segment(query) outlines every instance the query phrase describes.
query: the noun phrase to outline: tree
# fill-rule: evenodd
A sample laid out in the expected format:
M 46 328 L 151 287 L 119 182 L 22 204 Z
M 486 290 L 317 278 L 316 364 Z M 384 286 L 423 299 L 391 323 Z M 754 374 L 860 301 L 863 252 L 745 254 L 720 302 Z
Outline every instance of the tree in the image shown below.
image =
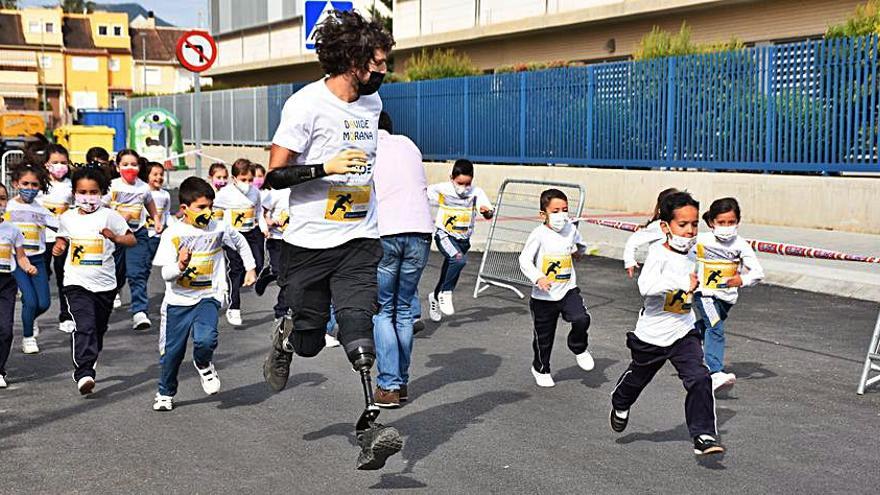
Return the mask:
M 17 0 L 0 0 L 0 9 L 18 9 Z
M 75 13 L 92 12 L 95 7 L 95 2 L 90 1 L 76 0 L 61 0 L 60 5 L 65 13 Z
M 826 33 L 826 38 L 851 37 L 875 34 L 880 34 L 880 0 L 869 0 L 866 4 L 857 6 L 851 17 L 841 24 L 830 26 Z
M 367 10 L 372 18 L 381 22 L 389 33 L 393 33 L 393 15 L 386 16 L 382 15 L 381 11 L 376 7 L 374 1 L 373 5 L 369 6 Z M 393 0 L 380 0 L 383 5 L 390 11 L 393 11 Z

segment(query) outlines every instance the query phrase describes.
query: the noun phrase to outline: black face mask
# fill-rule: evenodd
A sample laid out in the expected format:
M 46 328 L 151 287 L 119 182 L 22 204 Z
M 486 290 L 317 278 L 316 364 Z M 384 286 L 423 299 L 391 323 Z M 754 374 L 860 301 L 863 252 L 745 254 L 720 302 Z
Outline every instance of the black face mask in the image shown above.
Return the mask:
M 381 72 L 371 71 L 368 81 L 365 83 L 358 80 L 358 92 L 360 96 L 375 94 L 382 84 L 385 74 Z

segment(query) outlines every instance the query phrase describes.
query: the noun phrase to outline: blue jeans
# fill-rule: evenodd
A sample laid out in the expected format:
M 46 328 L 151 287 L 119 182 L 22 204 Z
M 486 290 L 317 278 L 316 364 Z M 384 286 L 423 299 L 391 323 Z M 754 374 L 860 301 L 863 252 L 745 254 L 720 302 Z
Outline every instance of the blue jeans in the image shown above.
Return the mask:
M 137 241 L 136 245 L 131 247 L 124 247 L 117 245 L 114 252 L 114 259 L 117 269 L 117 289 L 121 295 L 121 290 L 127 280 L 130 288 L 131 300 L 130 310 L 132 314 L 148 311 L 149 300 L 148 295 L 148 281 L 151 269 L 150 244 L 147 228 L 142 228 L 134 232 Z
M 382 237 L 383 255 L 378 267 L 378 298 L 379 310 L 374 319 L 374 336 L 378 374 L 377 385 L 384 390 L 397 390 L 408 383 L 413 334 L 412 302 L 416 292 L 421 275 L 426 265 L 430 248 L 430 237 L 416 233 Z
M 703 344 L 705 361 L 710 373 L 720 372 L 724 370 L 725 336 L 724 331 L 724 324 L 732 305 L 713 297 L 711 299 L 719 319 L 713 326 L 706 313 L 703 298 L 697 293 L 694 298 L 696 313 L 698 320 L 697 325 L 703 336 Z
M 22 308 L 21 313 L 23 332 L 23 337 L 32 337 L 35 319 L 46 312 L 51 304 L 48 276 L 43 253 L 27 257 L 30 262 L 39 272 L 33 276 L 27 275 L 20 267 L 16 267 L 13 274 L 22 296 Z
M 187 341 L 191 332 L 193 341 L 193 360 L 199 367 L 205 367 L 211 363 L 218 343 L 218 332 L 217 327 L 220 303 L 211 297 L 191 306 L 162 305 L 162 322 L 160 332 L 160 363 L 161 369 L 158 387 L 160 395 L 173 396 L 177 393 L 179 368 L 186 353 Z
M 467 262 L 467 253 L 470 248 L 470 244 L 469 239 L 459 239 L 449 236 L 443 236 L 435 235 L 434 239 L 440 252 L 444 256 L 444 261 L 441 268 L 440 277 L 434 291 L 435 297 L 441 292 L 450 292 L 454 290 L 457 285 L 460 274 Z

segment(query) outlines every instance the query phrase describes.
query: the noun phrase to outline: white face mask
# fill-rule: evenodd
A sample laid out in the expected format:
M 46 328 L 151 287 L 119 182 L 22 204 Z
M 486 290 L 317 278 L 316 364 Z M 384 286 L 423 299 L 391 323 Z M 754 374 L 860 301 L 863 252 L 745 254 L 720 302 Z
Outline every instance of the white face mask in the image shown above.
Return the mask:
M 248 183 L 243 182 L 235 181 L 235 185 L 237 189 L 246 195 L 250 189 L 251 185 Z
M 737 225 L 733 225 L 731 226 L 715 226 L 713 229 L 713 233 L 718 240 L 723 241 L 729 241 L 737 236 Z
M 567 212 L 555 212 L 547 215 L 548 219 L 547 224 L 553 231 L 560 232 L 567 225 L 570 220 Z
M 669 233 L 668 236 L 668 243 L 671 248 L 676 251 L 680 253 L 688 253 L 692 247 L 696 244 L 696 237 L 684 237 Z
M 464 198 L 470 195 L 472 190 L 472 186 L 466 186 L 460 185 L 456 183 L 453 183 L 455 191 L 460 197 Z

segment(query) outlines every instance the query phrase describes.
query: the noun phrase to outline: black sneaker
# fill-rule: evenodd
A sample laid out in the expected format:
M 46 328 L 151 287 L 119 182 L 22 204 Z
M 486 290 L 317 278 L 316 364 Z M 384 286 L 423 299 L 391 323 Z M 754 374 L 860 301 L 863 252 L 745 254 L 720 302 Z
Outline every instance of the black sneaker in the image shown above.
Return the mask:
M 694 438 L 694 451 L 695 455 L 705 455 L 722 454 L 726 451 L 724 448 L 716 438 L 708 434 L 704 434 Z
M 254 286 L 256 294 L 261 297 L 265 292 L 269 285 L 277 279 L 276 275 L 270 272 L 266 272 L 265 276 L 262 271 Z
M 627 413 L 625 418 L 618 415 L 616 410 L 613 407 L 610 414 L 610 423 L 612 430 L 618 433 L 622 432 L 626 429 L 628 422 L 628 411 L 622 411 Z
M 426 327 L 424 322 L 420 319 L 418 319 L 414 321 L 413 326 L 413 334 L 417 334 L 425 330 Z
M 279 392 L 285 388 L 289 377 L 290 367 L 293 357 L 293 353 L 285 348 L 284 343 L 292 328 L 292 323 L 289 318 L 283 318 L 278 326 L 273 332 L 273 337 L 271 350 L 264 363 L 263 368 L 263 372 L 264 378 L 272 390 Z
M 383 468 L 387 459 L 401 450 L 403 446 L 403 440 L 398 432 L 395 428 L 386 426 L 376 423 L 371 427 L 358 435 L 358 442 L 362 449 L 358 457 L 357 464 L 357 469 L 362 470 L 377 470 Z

